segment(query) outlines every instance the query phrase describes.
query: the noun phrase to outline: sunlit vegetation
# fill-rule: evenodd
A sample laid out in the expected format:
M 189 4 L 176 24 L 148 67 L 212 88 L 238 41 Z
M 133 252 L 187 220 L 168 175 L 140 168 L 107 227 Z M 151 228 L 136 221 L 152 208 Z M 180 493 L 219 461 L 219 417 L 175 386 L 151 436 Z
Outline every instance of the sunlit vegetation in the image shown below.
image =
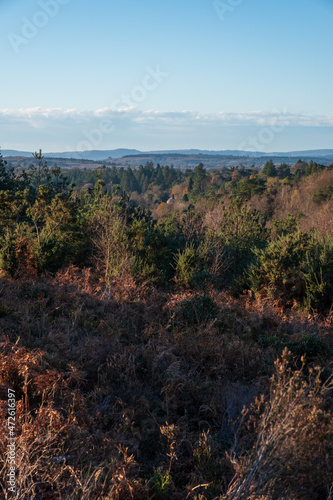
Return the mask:
M 12 170 L 0 156 L 0 305 L 1 473 L 0 486 L 4 498 L 144 500 L 175 499 L 211 500 L 252 499 L 329 500 L 333 494 L 333 408 L 332 389 L 333 337 L 333 169 L 313 162 L 275 165 L 270 161 L 260 170 L 239 168 L 208 171 L 201 163 L 193 170 L 182 171 L 169 166 L 147 164 L 136 170 L 105 168 L 94 171 L 49 169 L 40 151 L 35 157 L 36 167 Z M 17 391 L 17 490 L 10 498 L 6 486 L 7 388 Z

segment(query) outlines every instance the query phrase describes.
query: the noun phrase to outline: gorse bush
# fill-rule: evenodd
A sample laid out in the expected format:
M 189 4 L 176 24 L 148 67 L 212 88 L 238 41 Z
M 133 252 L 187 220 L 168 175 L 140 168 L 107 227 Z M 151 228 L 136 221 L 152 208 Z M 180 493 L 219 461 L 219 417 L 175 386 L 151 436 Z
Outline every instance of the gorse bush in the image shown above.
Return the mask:
M 137 223 L 131 226 L 131 242 L 133 237 L 137 244 L 134 248 L 135 252 L 132 269 L 132 273 L 134 277 L 139 278 L 146 279 L 156 284 L 167 284 L 172 278 L 174 274 L 173 266 L 174 254 L 178 247 L 178 238 L 176 233 L 167 231 L 167 227 L 157 225 L 152 219 L 147 223 Z
M 10 231 L 6 231 L 6 233 L 2 237 L 0 241 L 1 246 L 0 251 L 0 269 L 8 273 L 13 276 L 17 270 L 18 264 L 16 244 L 16 238 L 12 235 Z
M 331 237 L 322 237 L 315 233 L 304 233 L 300 231 L 280 237 L 271 243 L 264 249 L 255 251 L 257 262 L 251 266 L 249 273 L 249 282 L 252 290 L 273 300 L 278 300 L 282 305 L 289 306 L 296 304 L 308 310 L 313 309 L 324 312 L 330 309 L 333 299 L 333 241 Z
M 268 234 L 266 227 L 265 220 L 260 212 L 251 210 L 237 201 L 233 201 L 227 209 L 222 206 L 222 216 L 217 231 L 208 230 L 207 235 L 207 244 L 212 247 L 217 247 L 222 248 L 225 260 L 228 264 L 224 274 L 227 284 L 231 286 L 236 284 L 241 287 L 241 292 L 246 286 L 246 271 L 250 265 L 254 260 L 254 250 L 265 247 Z
M 184 250 L 179 250 L 175 257 L 175 265 L 174 263 L 175 275 L 174 280 L 178 287 L 185 288 L 205 289 L 210 284 L 214 284 L 218 286 L 224 286 L 226 274 L 231 263 L 231 259 L 228 255 L 227 249 L 221 246 L 217 241 L 213 244 L 208 236 L 196 246 L 192 243 L 188 244 Z
M 184 251 L 179 250 L 175 258 L 176 283 L 180 286 L 185 287 L 189 287 L 193 284 L 193 280 L 196 270 L 198 269 L 199 261 L 198 255 L 193 245 L 191 245 L 183 250 Z
M 288 216 L 284 219 L 272 219 L 272 228 L 270 234 L 270 239 L 275 240 L 281 236 L 285 236 L 291 234 L 295 232 L 299 229 L 296 217 L 288 213 Z
M 191 299 L 185 300 L 181 302 L 180 307 L 180 318 L 184 320 L 187 324 L 199 324 L 206 321 L 212 320 L 216 317 L 218 312 L 218 308 L 215 302 L 209 295 L 205 295 L 197 294 Z
M 38 270 L 56 272 L 58 269 L 71 263 L 78 263 L 84 252 L 85 243 L 83 236 L 83 229 L 78 223 L 75 215 L 73 203 L 62 198 L 61 195 L 56 195 L 50 206 L 50 210 L 39 233 L 38 238 L 37 254 Z

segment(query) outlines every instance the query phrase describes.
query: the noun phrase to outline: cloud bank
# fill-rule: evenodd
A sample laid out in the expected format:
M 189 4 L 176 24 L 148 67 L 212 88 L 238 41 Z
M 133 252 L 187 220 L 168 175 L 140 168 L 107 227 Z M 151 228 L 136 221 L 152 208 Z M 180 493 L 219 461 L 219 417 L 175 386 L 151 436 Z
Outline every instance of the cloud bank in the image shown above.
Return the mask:
M 133 108 L 115 109 L 105 108 L 89 111 L 81 111 L 76 109 L 46 108 L 36 107 L 16 110 L 8 109 L 0 109 L 0 117 L 2 124 L 25 123 L 35 127 L 44 126 L 46 121 L 50 127 L 54 122 L 59 125 L 67 121 L 77 125 L 92 123 L 99 119 L 113 120 L 115 123 L 122 122 L 129 124 L 152 124 L 173 126 L 179 124 L 189 126 L 199 124 L 217 124 L 233 126 L 252 124 L 251 125 L 269 126 L 277 121 L 283 122 L 287 125 L 300 126 L 333 126 L 333 115 L 313 115 L 298 113 L 290 113 L 285 109 L 275 110 L 268 112 L 258 111 L 238 113 L 220 112 L 213 114 L 202 114 L 192 111 L 183 111 L 167 112 L 152 110 L 144 111 Z
M 277 134 L 281 139 L 283 131 L 297 128 L 299 136 L 309 136 L 305 129 L 328 128 L 333 127 L 333 115 L 313 115 L 298 113 L 289 113 L 287 109 L 275 110 L 268 112 L 258 111 L 239 113 L 218 112 L 213 114 L 202 114 L 189 110 L 170 112 L 152 110 L 144 111 L 136 108 L 116 109 L 106 108 L 89 111 L 73 109 L 35 107 L 15 110 L 11 109 L 0 109 L 0 144 L 3 149 L 15 149 L 40 146 L 47 150 L 74 150 L 97 149 L 116 147 L 136 147 L 140 149 L 158 147 L 162 148 L 183 147 L 237 148 L 241 144 L 246 143 L 248 134 L 258 134 L 262 130 L 270 129 L 270 134 L 265 134 L 272 139 L 262 146 L 277 147 Z M 281 148 L 290 148 L 287 144 Z

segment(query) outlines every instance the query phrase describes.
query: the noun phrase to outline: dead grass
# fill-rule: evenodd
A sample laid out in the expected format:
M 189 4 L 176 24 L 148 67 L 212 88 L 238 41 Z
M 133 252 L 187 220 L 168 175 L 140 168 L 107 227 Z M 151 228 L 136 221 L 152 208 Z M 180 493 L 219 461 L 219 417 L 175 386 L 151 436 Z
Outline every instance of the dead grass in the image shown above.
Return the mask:
M 273 493 L 261 491 L 260 482 L 247 481 L 261 448 L 253 452 L 247 446 L 266 434 L 271 422 L 280 430 L 281 439 L 274 448 L 274 458 L 286 452 L 287 437 L 284 433 L 282 409 L 273 414 L 263 405 L 257 414 L 259 425 L 242 432 L 246 436 L 237 449 L 233 448 L 244 406 L 249 407 L 256 397 L 268 402 L 274 385 L 274 362 L 286 346 L 292 351 L 294 360 L 300 359 L 304 347 L 310 352 L 305 369 L 319 363 L 326 378 L 332 371 L 332 318 L 312 317 L 292 310 L 287 313 L 263 300 L 255 302 L 249 295 L 237 300 L 211 289 L 210 295 L 217 306 L 217 314 L 208 320 L 189 322 L 180 313 L 185 301 L 193 299 L 194 291 L 167 293 L 125 277 L 105 287 L 88 271 L 70 268 L 54 277 L 23 277 L 16 281 L 2 277 L 0 285 L 0 325 L 3 341 L 0 347 L 1 405 L 1 460 L 6 461 L 6 387 L 16 388 L 18 402 L 17 425 L 19 457 L 18 498 L 42 498 L 169 499 L 200 498 L 209 500 L 230 494 L 244 483 L 255 489 L 254 498 L 275 498 Z M 313 415 L 309 444 L 318 449 L 321 464 L 329 449 L 319 447 L 321 436 L 327 436 L 330 428 L 321 411 L 330 413 L 331 407 L 322 408 L 318 391 L 300 418 L 293 413 L 293 425 L 299 424 L 302 438 L 293 445 L 310 465 L 309 448 L 304 448 L 307 415 Z M 269 474 L 270 466 L 267 461 L 260 461 L 260 478 Z M 304 481 L 304 473 L 286 471 L 286 477 Z M 304 499 L 302 486 L 292 491 L 295 498 Z M 243 472 L 232 482 L 235 462 Z M 317 491 L 327 488 L 326 479 L 322 479 Z M 315 426 L 322 417 L 321 431 Z M 5 496 L 6 485 L 3 478 L 1 484 Z

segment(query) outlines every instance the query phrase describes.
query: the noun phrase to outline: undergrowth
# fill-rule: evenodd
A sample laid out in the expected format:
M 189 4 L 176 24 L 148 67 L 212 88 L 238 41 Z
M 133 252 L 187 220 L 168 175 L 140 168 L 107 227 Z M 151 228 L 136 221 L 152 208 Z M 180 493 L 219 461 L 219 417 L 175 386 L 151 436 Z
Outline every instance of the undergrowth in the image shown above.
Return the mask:
M 246 294 L 237 299 L 211 288 L 204 293 L 192 290 L 162 291 L 148 282 L 138 283 L 126 274 L 103 286 L 89 270 L 71 267 L 53 276 L 23 276 L 18 280 L 2 277 L 0 288 L 0 326 L 2 337 L 0 348 L 1 473 L 0 484 L 3 498 L 29 499 L 164 499 L 303 499 L 329 499 L 333 473 L 332 381 L 332 315 L 311 315 L 293 308 L 286 310 L 263 297 Z M 9 495 L 6 482 L 7 458 L 7 388 L 16 391 L 17 479 L 15 495 Z

